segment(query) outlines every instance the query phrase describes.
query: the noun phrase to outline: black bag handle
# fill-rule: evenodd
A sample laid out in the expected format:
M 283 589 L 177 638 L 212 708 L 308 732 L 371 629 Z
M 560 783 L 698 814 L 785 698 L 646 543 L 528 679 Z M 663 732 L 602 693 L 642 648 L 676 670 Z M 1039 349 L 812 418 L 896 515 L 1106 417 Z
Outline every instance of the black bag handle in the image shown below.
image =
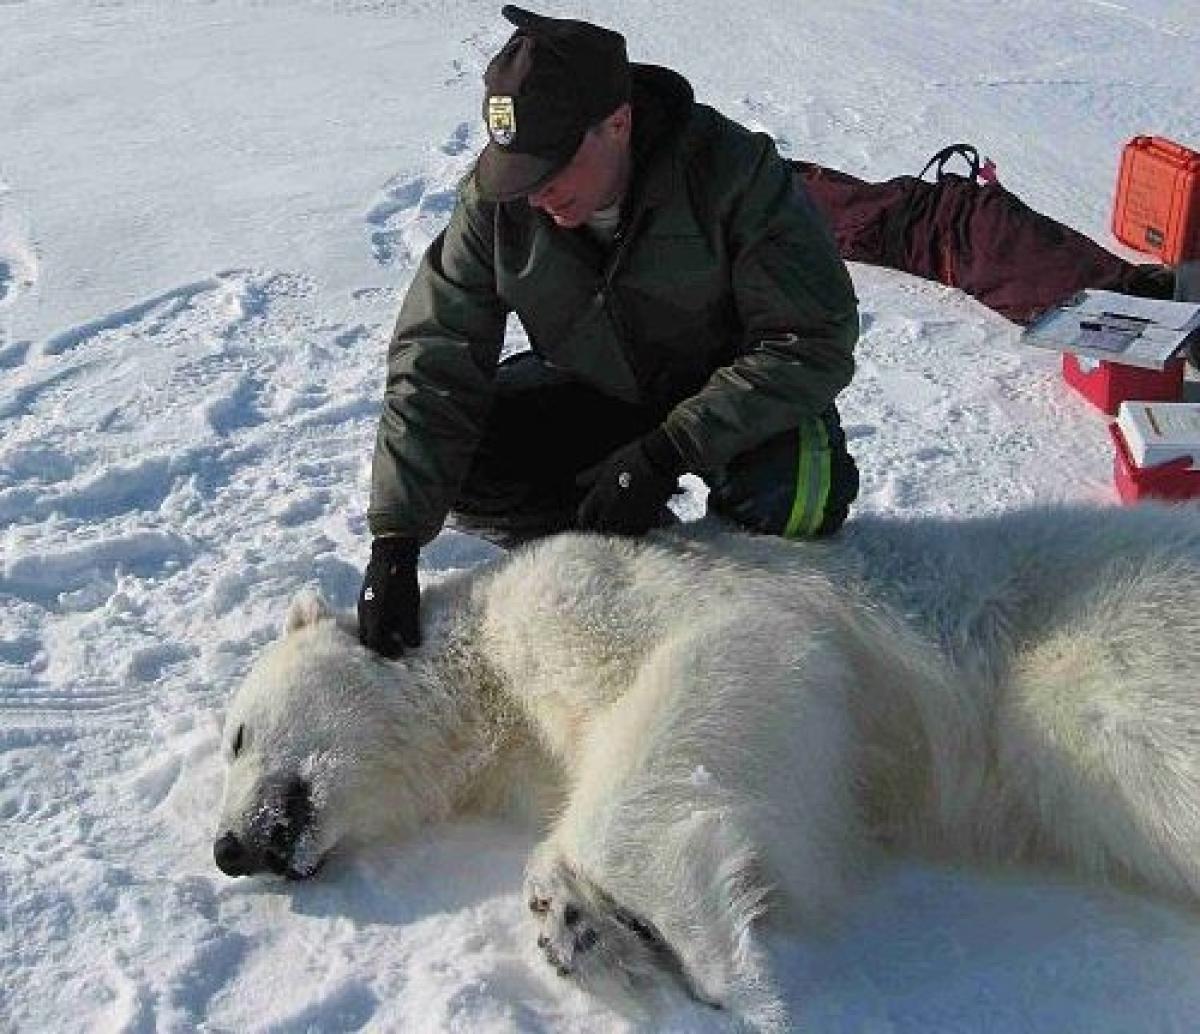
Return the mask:
M 946 163 L 955 157 L 963 157 L 969 165 L 969 177 L 973 182 L 979 179 L 984 166 L 976 147 L 966 143 L 956 143 L 943 148 L 931 157 L 917 178 L 922 180 L 930 169 L 936 167 L 936 182 L 940 182 L 946 174 L 945 169 Z

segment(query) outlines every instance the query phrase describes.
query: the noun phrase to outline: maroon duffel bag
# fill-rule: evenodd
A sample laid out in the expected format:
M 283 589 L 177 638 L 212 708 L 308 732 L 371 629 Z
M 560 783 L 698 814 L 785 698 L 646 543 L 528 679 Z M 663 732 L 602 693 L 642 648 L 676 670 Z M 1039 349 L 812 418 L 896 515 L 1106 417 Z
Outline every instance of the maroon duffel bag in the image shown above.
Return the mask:
M 1171 298 L 1174 278 L 1169 267 L 1129 264 L 1083 235 L 1030 208 L 996 181 L 991 164 L 981 164 L 977 150 L 968 144 L 954 144 L 937 153 L 918 177 L 904 176 L 873 184 L 838 171 L 798 160 L 792 163 L 814 202 L 825 214 L 844 259 L 889 267 L 959 288 L 1016 323 L 1027 324 L 1042 312 L 1084 288 L 1102 288 L 1145 297 Z M 946 171 L 946 162 L 959 155 L 970 165 L 967 177 Z M 929 169 L 936 169 L 934 182 L 923 179 Z

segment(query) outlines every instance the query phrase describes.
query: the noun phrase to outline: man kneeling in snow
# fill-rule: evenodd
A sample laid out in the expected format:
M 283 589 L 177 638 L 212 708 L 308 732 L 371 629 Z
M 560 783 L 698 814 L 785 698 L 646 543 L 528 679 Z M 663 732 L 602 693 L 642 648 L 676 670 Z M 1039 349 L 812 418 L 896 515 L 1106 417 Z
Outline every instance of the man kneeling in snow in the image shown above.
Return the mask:
M 429 247 L 405 299 L 390 347 L 384 404 L 374 456 L 369 524 L 375 539 L 358 606 L 364 643 L 393 657 L 419 640 L 416 568 L 419 547 L 436 535 L 450 510 L 457 525 L 505 544 L 572 527 L 637 535 L 672 518 L 666 504 L 684 471 L 704 476 L 712 509 L 753 530 L 787 536 L 828 535 L 841 525 L 858 490 L 858 471 L 848 452 L 833 400 L 851 379 L 859 313 L 851 281 L 822 218 L 769 137 L 751 132 L 694 100 L 689 83 L 670 69 L 628 63 L 622 35 L 585 22 L 541 17 L 510 5 L 502 13 L 517 29 L 486 69 L 483 109 L 490 140 L 462 185 L 448 227 Z M 517 312 L 533 350 L 499 363 L 507 315 Z

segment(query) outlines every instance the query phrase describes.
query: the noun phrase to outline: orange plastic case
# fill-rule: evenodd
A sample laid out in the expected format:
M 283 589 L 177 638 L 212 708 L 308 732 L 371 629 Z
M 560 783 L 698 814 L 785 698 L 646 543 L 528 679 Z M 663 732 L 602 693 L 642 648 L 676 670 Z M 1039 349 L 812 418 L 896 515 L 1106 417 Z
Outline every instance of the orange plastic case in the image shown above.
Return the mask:
M 1200 153 L 1163 137 L 1139 135 L 1127 143 L 1122 152 L 1113 213 L 1113 232 L 1121 242 L 1135 249 L 1154 255 L 1169 265 L 1200 257 Z

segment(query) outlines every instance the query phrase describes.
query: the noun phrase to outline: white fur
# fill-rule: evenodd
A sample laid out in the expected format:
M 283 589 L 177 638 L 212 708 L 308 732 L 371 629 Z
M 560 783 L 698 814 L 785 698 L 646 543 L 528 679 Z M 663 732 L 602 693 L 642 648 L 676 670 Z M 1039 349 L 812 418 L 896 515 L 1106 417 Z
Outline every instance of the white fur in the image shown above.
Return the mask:
M 785 1025 L 756 932 L 763 917 L 801 925 L 821 923 L 856 882 L 876 843 L 972 860 L 1056 860 L 1092 878 L 1119 878 L 1187 900 L 1200 898 L 1200 686 L 1192 653 L 1200 637 L 1200 513 L 1190 507 L 1046 508 L 969 521 L 858 519 L 833 541 L 800 544 L 701 529 L 640 542 L 574 534 L 549 539 L 425 593 L 423 648 L 393 664 L 373 656 L 311 601 L 292 609 L 285 637 L 270 648 L 232 699 L 226 738 L 243 726 L 247 745 L 230 769 L 221 830 L 241 831 L 260 803 L 263 781 L 299 771 L 312 781 L 317 820 L 307 848 L 314 857 L 345 841 L 389 835 L 471 808 L 543 816 L 550 830 L 529 864 L 528 889 L 544 952 L 552 963 L 599 993 L 639 1002 L 664 982 L 731 1010 L 752 1028 L 767 1030 Z

